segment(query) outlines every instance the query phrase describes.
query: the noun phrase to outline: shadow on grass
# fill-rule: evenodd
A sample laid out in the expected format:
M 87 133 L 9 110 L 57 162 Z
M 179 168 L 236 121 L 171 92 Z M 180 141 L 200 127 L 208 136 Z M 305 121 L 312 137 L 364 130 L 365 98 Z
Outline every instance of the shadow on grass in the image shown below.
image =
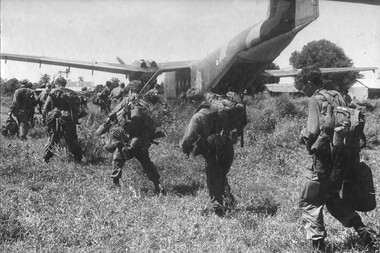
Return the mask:
M 232 211 L 232 213 L 240 213 L 245 212 L 254 213 L 259 215 L 270 216 L 274 216 L 276 215 L 279 208 L 280 204 L 275 202 L 270 199 L 266 198 L 262 201 L 249 205 L 241 207 L 239 207 Z
M 199 189 L 203 188 L 203 184 L 197 181 L 192 181 L 190 185 L 188 184 L 181 184 L 173 185 L 172 189 L 171 191 L 176 194 L 182 196 L 196 196 Z
M 21 240 L 23 239 L 25 230 L 21 223 L 18 219 L 14 218 L 12 218 L 10 214 L 2 213 L 1 211 L 0 216 L 0 245 L 4 242 L 13 242 L 17 240 Z

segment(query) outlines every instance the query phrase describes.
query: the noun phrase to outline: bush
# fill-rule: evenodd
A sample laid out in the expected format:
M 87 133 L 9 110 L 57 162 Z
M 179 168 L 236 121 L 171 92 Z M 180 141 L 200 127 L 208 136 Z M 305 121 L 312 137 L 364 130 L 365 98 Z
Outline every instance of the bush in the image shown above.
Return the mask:
M 276 102 L 276 106 L 278 114 L 280 118 L 283 118 L 287 116 L 295 116 L 299 114 L 299 111 L 295 104 L 291 101 L 293 99 L 287 94 L 285 94 L 278 97 L 275 102 Z
M 2 82 L 1 89 L 1 93 L 6 95 L 10 95 L 14 93 L 16 89 L 20 88 L 20 84 L 18 80 L 15 78 L 13 78 L 9 80 L 3 83 Z
M 253 116 L 251 119 L 253 127 L 256 131 L 260 131 L 266 133 L 270 133 L 274 131 L 276 127 L 277 123 L 277 119 L 275 111 L 271 108 L 267 108 L 262 111 L 257 111 Z

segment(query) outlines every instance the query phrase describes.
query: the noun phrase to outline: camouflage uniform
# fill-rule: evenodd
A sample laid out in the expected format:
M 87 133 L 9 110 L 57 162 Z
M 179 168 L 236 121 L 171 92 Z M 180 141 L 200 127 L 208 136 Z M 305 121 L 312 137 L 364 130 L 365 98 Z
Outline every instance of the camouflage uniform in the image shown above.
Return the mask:
M 46 163 L 53 155 L 52 151 L 55 145 L 57 145 L 62 137 L 64 137 L 68 147 L 68 149 L 74 156 L 75 161 L 80 162 L 82 158 L 82 150 L 78 140 L 76 125 L 78 122 L 78 109 L 79 99 L 73 91 L 63 87 L 52 89 L 44 105 L 43 114 L 46 119 L 46 122 L 48 126 L 49 139 L 44 150 L 44 159 Z
M 33 90 L 27 88 L 25 82 L 20 88 L 15 91 L 14 95 L 13 102 L 10 108 L 10 113 L 16 116 L 18 122 L 19 130 L 19 135 L 22 140 L 26 140 L 26 136 L 31 125 L 33 125 L 34 111 L 36 104 L 36 99 Z
M 360 149 L 350 153 L 348 150 L 334 150 L 333 152 L 329 140 L 333 137 L 327 135 L 323 129 L 323 122 L 322 117 L 325 112 L 328 102 L 326 98 L 319 93 L 322 89 L 316 91 L 309 101 L 309 111 L 307 124 L 307 128 L 301 132 L 301 139 L 307 146 L 309 153 L 313 155 L 313 161 L 311 166 L 306 172 L 306 177 L 299 204 L 305 225 L 306 235 L 307 239 L 312 240 L 314 247 L 324 251 L 324 239 L 326 235 L 323 218 L 323 207 L 325 204 L 329 213 L 346 227 L 354 227 L 364 241 L 367 243 L 369 239 L 368 228 L 363 224 L 359 215 L 350 204 L 340 197 L 339 192 L 341 189 L 344 178 L 349 175 L 351 166 L 359 163 L 359 153 Z M 324 90 L 332 97 L 330 97 L 338 106 L 345 106 L 345 102 L 342 96 L 338 92 Z
M 231 209 L 235 204 L 235 200 L 231 192 L 227 177 L 233 161 L 234 153 L 234 145 L 237 137 L 242 135 L 246 122 L 245 110 L 243 105 L 236 106 L 229 110 L 220 110 L 212 107 L 221 105 L 222 101 L 210 105 L 206 103 L 202 105 L 198 111 L 192 117 L 185 131 L 181 146 L 183 151 L 188 156 L 191 152 L 194 156 L 201 155 L 205 158 L 205 168 L 207 179 L 207 186 L 209 191 L 209 195 L 212 200 L 214 205 L 215 213 L 219 215 L 224 215 L 225 211 Z M 227 103 L 231 105 L 233 103 L 229 101 Z
M 111 124 L 110 119 L 117 123 L 112 126 L 108 125 L 109 132 L 107 135 L 106 150 L 113 153 L 113 157 L 112 166 L 114 171 L 111 175 L 113 180 L 114 186 L 120 186 L 119 181 L 122 175 L 122 168 L 127 160 L 135 158 L 140 162 L 146 175 L 154 184 L 156 193 L 167 194 L 160 183 L 160 176 L 156 167 L 149 157 L 149 148 L 153 140 L 157 137 L 154 123 L 148 114 L 148 108 L 143 100 L 136 98 L 125 97 L 113 110 L 110 114 L 109 119 L 105 125 Z M 103 130 L 102 125 L 96 133 L 100 134 L 106 133 Z

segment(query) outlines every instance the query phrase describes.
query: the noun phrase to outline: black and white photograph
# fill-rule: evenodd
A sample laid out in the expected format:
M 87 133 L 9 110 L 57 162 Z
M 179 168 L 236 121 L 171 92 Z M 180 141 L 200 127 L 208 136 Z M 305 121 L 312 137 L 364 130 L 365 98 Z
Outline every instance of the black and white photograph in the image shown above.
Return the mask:
M 380 253 L 380 136 L 380 0 L 43 0 L 0 0 L 0 126 L 0 252 L 277 252 Z

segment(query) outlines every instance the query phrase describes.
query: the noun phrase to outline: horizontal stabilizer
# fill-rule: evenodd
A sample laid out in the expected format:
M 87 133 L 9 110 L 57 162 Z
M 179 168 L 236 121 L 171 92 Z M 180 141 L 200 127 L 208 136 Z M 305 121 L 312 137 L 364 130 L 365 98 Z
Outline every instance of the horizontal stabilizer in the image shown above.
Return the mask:
M 374 71 L 378 68 L 376 67 L 363 67 L 359 68 L 351 67 L 347 67 L 343 68 L 320 68 L 321 74 L 334 73 L 353 72 L 370 71 Z M 292 70 L 266 70 L 263 74 L 264 76 L 285 77 L 294 77 L 298 75 L 301 71 L 301 69 L 294 69 Z

